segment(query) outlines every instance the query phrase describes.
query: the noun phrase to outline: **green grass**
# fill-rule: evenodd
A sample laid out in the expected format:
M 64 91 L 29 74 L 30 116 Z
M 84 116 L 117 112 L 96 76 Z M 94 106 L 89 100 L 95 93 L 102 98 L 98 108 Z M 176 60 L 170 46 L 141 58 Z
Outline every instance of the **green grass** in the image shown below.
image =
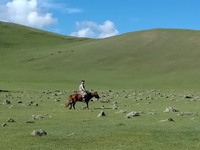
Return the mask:
M 153 149 L 172 150 L 180 149 L 184 150 L 193 149 L 199 149 L 200 144 L 199 127 L 199 116 L 177 116 L 179 112 L 169 113 L 164 113 L 165 108 L 170 107 L 174 107 L 183 112 L 192 112 L 199 114 L 199 105 L 200 101 L 199 88 L 200 63 L 199 59 L 200 35 L 199 31 L 171 29 L 158 29 L 129 33 L 105 39 L 92 39 L 64 36 L 14 24 L 0 22 L 0 90 L 8 90 L 11 92 L 0 92 L 0 124 L 6 123 L 9 118 L 13 118 L 17 122 L 8 124 L 6 127 L 0 127 L 0 141 L 1 149 L 25 150 L 48 149 L 72 149 L 70 150 L 83 149 L 91 150 L 100 149 L 125 149 L 148 150 Z M 67 96 L 77 89 L 81 78 L 86 80 L 87 89 L 93 89 L 98 91 L 103 100 L 110 100 L 109 104 L 98 101 L 90 102 L 90 110 L 81 109 L 85 106 L 83 103 L 77 103 L 77 110 L 68 110 L 64 108 L 64 104 L 67 100 Z M 32 130 L 43 128 L 49 134 L 44 137 L 35 137 L 31 136 Z M 43 115 L 46 114 L 43 120 L 37 120 L 32 125 L 25 122 L 32 119 L 32 115 Z M 131 111 L 141 111 L 141 116 L 129 119 L 124 116 Z M 105 111 L 106 117 L 98 118 L 97 116 L 101 110 Z M 28 106 L 29 101 L 37 102 L 39 106 Z M 169 118 L 173 118 L 176 122 L 159 122 Z M 118 110 L 112 109 L 113 102 L 118 102 Z M 185 95 L 192 95 L 193 99 L 184 99 Z M 61 91 L 61 95 L 55 96 L 56 90 Z M 120 110 L 126 110 L 126 113 L 115 113 Z M 10 105 L 5 104 L 6 99 L 11 101 Z M 155 115 L 149 115 L 148 112 L 155 112 Z M 17 103 L 22 100 L 21 104 Z
M 12 118 L 17 122 L 13 123 L 7 123 L 8 126 L 0 128 L 1 149 L 24 149 L 28 150 L 41 149 L 60 149 L 58 150 L 67 149 L 124 149 L 163 149 L 181 149 L 185 150 L 190 149 L 198 149 L 200 137 L 199 119 L 199 115 L 189 116 L 178 116 L 177 114 L 181 112 L 190 112 L 199 113 L 199 97 L 192 101 L 184 98 L 185 94 L 190 94 L 197 98 L 200 95 L 193 92 L 186 92 L 182 91 L 172 92 L 168 91 L 130 90 L 128 91 L 116 91 L 110 92 L 104 91 L 100 92 L 103 100 L 109 99 L 110 103 L 103 103 L 99 101 L 94 101 L 90 103 L 90 110 L 81 109 L 85 104 L 81 103 L 77 103 L 77 110 L 68 110 L 63 107 L 67 96 L 67 95 L 73 91 L 61 91 L 62 95 L 55 96 L 56 91 L 50 91 L 49 93 L 41 91 L 26 91 L 15 93 L 0 93 L 1 114 L 0 119 L 1 124 L 5 123 L 8 118 Z M 31 132 L 35 129 L 40 129 L 40 128 L 45 130 L 48 134 L 43 137 L 35 137 L 31 136 Z M 141 116 L 128 119 L 124 116 L 131 111 L 141 111 Z M 32 124 L 25 123 L 26 121 L 31 120 L 32 115 L 43 115 L 45 119 L 37 120 Z M 177 108 L 180 112 L 168 113 L 162 112 L 169 106 Z M 102 109 L 105 112 L 107 116 L 98 118 L 97 116 Z M 167 122 L 161 123 L 160 120 L 166 119 L 173 118 L 176 122 Z M 11 103 L 10 105 L 3 104 L 6 94 Z M 27 106 L 29 100 L 39 104 L 39 106 Z M 112 109 L 113 105 L 113 102 L 118 102 L 118 109 Z M 126 113 L 116 113 L 120 110 L 126 110 Z M 155 112 L 155 115 L 149 115 L 148 112 Z M 21 104 L 17 103 L 20 99 L 23 103 Z M 54 100 L 59 98 L 60 102 Z M 100 108 L 104 105 L 104 109 Z
M 105 39 L 94 39 L 78 38 L 59 35 L 43 31 L 14 24 L 0 22 L 0 26 L 1 32 L 0 36 L 1 40 L 0 47 L 0 69 L 1 67 L 0 78 L 1 88 L 17 86 L 20 84 L 31 85 L 45 85 L 49 84 L 58 87 L 64 87 L 71 88 L 74 84 L 78 84 L 81 79 L 86 79 L 89 84 L 95 88 L 101 88 L 126 89 L 139 88 L 144 89 L 148 88 L 169 89 L 177 88 L 182 89 L 199 89 L 198 76 L 200 75 L 199 68 L 200 63 L 199 58 L 199 48 L 200 32 L 191 30 L 167 29 L 158 29 L 143 31 L 129 33 Z

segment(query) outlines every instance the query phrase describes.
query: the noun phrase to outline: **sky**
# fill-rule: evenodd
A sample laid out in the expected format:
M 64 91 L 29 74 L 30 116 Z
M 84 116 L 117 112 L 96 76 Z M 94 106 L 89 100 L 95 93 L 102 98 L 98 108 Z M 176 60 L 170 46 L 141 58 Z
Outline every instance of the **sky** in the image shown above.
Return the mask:
M 104 38 L 126 33 L 157 28 L 174 28 L 185 29 L 200 30 L 200 0 L 0 0 L 0 21 L 16 23 L 64 35 L 80 37 L 99 38 Z

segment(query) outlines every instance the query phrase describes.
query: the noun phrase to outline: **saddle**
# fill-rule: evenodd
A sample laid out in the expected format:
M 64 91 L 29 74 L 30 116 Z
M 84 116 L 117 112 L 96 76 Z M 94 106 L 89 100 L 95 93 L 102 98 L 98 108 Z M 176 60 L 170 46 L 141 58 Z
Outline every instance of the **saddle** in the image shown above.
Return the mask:
M 85 92 L 79 92 L 79 94 L 83 97 L 81 98 L 86 99 L 89 92 L 87 91 Z

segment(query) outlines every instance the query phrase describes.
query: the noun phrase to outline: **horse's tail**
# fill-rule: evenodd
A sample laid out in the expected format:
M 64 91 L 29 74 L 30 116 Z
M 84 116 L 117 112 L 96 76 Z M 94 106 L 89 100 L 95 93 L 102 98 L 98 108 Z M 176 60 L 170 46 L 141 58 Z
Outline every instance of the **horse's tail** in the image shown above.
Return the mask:
M 72 102 L 73 101 L 72 96 L 73 95 L 69 95 L 68 100 L 69 101 L 65 104 L 65 108 L 69 107 L 69 106 Z

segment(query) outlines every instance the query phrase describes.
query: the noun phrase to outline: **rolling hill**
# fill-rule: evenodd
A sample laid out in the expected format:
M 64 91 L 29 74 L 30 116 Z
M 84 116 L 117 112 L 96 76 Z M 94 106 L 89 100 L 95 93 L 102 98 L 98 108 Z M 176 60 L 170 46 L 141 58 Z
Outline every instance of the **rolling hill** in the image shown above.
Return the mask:
M 174 89 L 178 88 L 187 89 L 199 89 L 200 62 L 199 58 L 200 54 L 200 31 L 173 29 L 155 29 L 128 33 L 104 39 L 96 39 L 80 38 L 60 35 L 19 25 L 4 22 L 0 22 L 0 89 L 11 88 L 32 88 L 36 87 L 51 88 L 77 88 L 81 79 L 85 79 L 89 87 L 97 89 L 102 88 L 110 89 L 111 88 L 119 89 L 130 88 L 151 88 Z

